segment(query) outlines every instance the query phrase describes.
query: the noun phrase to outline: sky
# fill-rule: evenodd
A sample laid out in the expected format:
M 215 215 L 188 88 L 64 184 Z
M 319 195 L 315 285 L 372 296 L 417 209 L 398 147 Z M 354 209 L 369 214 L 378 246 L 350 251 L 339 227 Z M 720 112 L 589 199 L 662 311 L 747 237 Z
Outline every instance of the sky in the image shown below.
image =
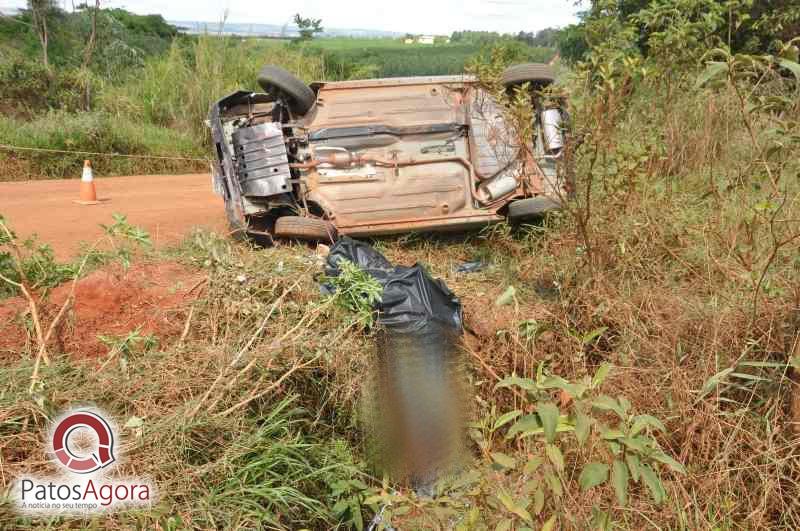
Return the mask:
M 449 34 L 456 30 L 483 30 L 511 33 L 536 31 L 548 27 L 561 27 L 575 22 L 575 0 L 290 0 L 101 0 L 101 6 L 122 7 L 138 14 L 158 13 L 171 20 L 219 22 L 227 9 L 229 22 L 242 23 L 286 24 L 296 12 L 305 17 L 322 18 L 323 27 L 368 29 L 427 34 Z M 25 0 L 0 0 L 0 8 L 25 7 Z M 58 0 L 67 9 L 79 0 Z

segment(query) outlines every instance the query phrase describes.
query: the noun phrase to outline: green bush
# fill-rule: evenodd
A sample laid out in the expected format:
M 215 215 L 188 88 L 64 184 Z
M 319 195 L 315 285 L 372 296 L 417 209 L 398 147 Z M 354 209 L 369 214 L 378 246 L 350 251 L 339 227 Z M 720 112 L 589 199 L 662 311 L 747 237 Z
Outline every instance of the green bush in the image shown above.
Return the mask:
M 77 273 L 77 267 L 73 264 L 63 264 L 56 261 L 52 248 L 48 245 L 40 243 L 33 237 L 20 242 L 4 218 L 0 214 L 0 299 L 11 296 L 19 295 L 18 284 L 24 279 L 28 286 L 35 290 L 54 287 L 67 280 L 73 278 Z M 12 247 L 16 245 L 22 256 L 17 256 L 16 251 Z
M 40 62 L 32 61 L 12 52 L 6 57 L 0 57 L 0 99 L 10 106 L 21 107 L 23 112 L 29 113 L 36 109 L 49 108 L 63 108 L 69 110 L 75 110 L 81 107 L 82 79 L 77 71 L 70 69 L 56 71 L 55 75 L 50 76 Z

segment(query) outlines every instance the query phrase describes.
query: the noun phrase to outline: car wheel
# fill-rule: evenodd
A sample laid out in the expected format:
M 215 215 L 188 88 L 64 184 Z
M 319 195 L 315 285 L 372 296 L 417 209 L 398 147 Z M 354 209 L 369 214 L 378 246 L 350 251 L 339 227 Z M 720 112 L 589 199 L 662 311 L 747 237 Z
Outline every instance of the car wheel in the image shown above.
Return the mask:
M 321 241 L 334 241 L 336 233 L 335 227 L 329 222 L 321 219 L 315 218 L 296 216 L 282 216 L 276 220 L 275 225 L 274 232 L 276 236 L 286 238 L 294 238 L 304 240 Z
M 504 86 L 510 88 L 528 82 L 537 86 L 547 86 L 555 81 L 555 75 L 551 66 L 539 63 L 526 63 L 511 66 L 504 71 L 501 79 Z
M 281 68 L 271 65 L 267 65 L 260 70 L 257 80 L 259 84 L 266 92 L 271 93 L 280 92 L 288 99 L 287 103 L 292 112 L 299 115 L 303 115 L 307 113 L 315 103 L 316 97 L 315 93 L 302 81 L 289 72 Z
M 549 197 L 543 196 L 539 196 L 531 198 L 514 201 L 509 204 L 508 211 L 508 218 L 513 221 L 520 221 L 533 218 L 541 217 L 550 212 L 561 209 L 561 204 L 557 201 Z

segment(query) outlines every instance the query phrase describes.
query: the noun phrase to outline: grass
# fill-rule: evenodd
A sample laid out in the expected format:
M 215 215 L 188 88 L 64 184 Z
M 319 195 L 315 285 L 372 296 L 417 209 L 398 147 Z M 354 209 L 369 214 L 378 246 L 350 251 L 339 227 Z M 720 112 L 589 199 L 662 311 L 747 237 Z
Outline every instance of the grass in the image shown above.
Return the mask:
M 197 144 L 205 146 L 210 134 L 204 125 L 211 103 L 236 90 L 259 90 L 256 81 L 257 71 L 265 64 L 280 65 L 307 82 L 324 77 L 320 58 L 307 58 L 288 46 L 266 40 L 251 39 L 222 38 L 211 36 L 203 36 L 185 42 L 175 40 L 167 55 L 154 57 L 147 61 L 142 71 L 134 71 L 126 82 L 107 89 L 102 97 L 102 106 L 115 115 L 140 115 L 148 122 L 157 125 L 189 131 Z
M 363 478 L 363 469 L 353 456 L 352 444 L 342 437 L 328 437 L 337 421 L 320 415 L 319 404 L 302 393 L 308 375 L 325 368 L 317 363 L 300 372 L 279 391 L 250 402 L 233 414 L 223 412 L 262 389 L 260 384 L 286 372 L 294 360 L 307 360 L 327 342 L 325 333 L 309 336 L 314 329 L 300 329 L 298 334 L 288 336 L 277 352 L 271 339 L 293 329 L 297 320 L 307 319 L 313 296 L 313 279 L 308 275 L 299 290 L 292 277 L 306 276 L 310 268 L 303 258 L 290 250 L 272 256 L 234 246 L 217 236 L 198 234 L 171 255 L 208 271 L 207 293 L 196 301 L 195 324 L 185 344 L 150 345 L 149 350 L 126 358 L 126 363 L 111 362 L 98 372 L 91 362 L 77 364 L 63 356 L 42 371 L 43 402 L 35 403 L 20 402 L 16 394 L 29 376 L 30 361 L 4 367 L 0 390 L 0 407 L 4 421 L 2 448 L 6 466 L 12 448 L 23 448 L 33 456 L 43 451 L 38 444 L 25 442 L 65 403 L 79 399 L 99 403 L 123 423 L 132 416 L 145 420 L 140 428 L 124 430 L 132 446 L 126 451 L 128 463 L 136 462 L 137 474 L 151 475 L 163 493 L 158 507 L 146 514 L 134 512 L 107 524 L 122 529 L 137 522 L 148 527 L 154 525 L 207 528 L 228 525 L 291 528 L 301 523 L 314 528 L 326 528 L 336 520 L 330 507 L 338 501 L 333 485 Z M 239 384 L 229 382 L 193 413 L 199 397 L 252 334 L 251 324 L 263 317 L 260 312 L 287 289 L 290 294 L 266 337 L 258 337 L 246 354 L 256 363 L 239 374 Z M 32 526 L 34 521 L 13 517 L 7 506 L 0 508 L 1 525 Z M 149 261 L 168 258 L 145 249 Z M 250 279 L 244 286 L 235 279 L 243 273 Z M 176 409 L 166 404 L 178 400 L 184 405 Z M 361 341 L 355 335 L 342 343 Z M 64 519 L 53 519 L 52 525 L 64 524 Z M 63 389 L 66 394 L 50 395 L 56 389 Z M 286 275 L 274 275 L 279 266 Z M 230 281 L 240 287 L 232 293 Z M 231 355 L 219 356 L 220 348 Z
M 93 374 L 91 361 L 75 362 L 65 355 L 43 372 L 43 402 L 25 398 L 31 352 L 4 362 L 0 412 L 5 420 L 0 447 L 25 449 L 3 464 L 9 479 L 33 461 L 43 473 L 45 460 L 37 440 L 49 417 L 76 400 L 100 403 L 121 422 L 132 416 L 145 419 L 142 434 L 125 429 L 127 470 L 153 477 L 162 495 L 154 510 L 117 514 L 101 521 L 105 527 L 155 526 L 195 528 L 249 526 L 326 529 L 340 522 L 366 521 L 386 504 L 382 517 L 406 529 L 430 528 L 458 518 L 469 529 L 511 521 L 541 525 L 553 517 L 568 529 L 609 519 L 622 528 L 726 528 L 744 520 L 750 528 L 791 528 L 798 522 L 793 508 L 798 486 L 791 479 L 797 472 L 797 443 L 782 412 L 790 390 L 785 358 L 778 356 L 788 337 L 769 332 L 770 315 L 790 315 L 792 303 L 776 292 L 761 306 L 756 323 L 749 322 L 748 294 L 733 277 L 698 268 L 697 256 L 721 251 L 703 236 L 717 220 L 712 203 L 670 210 L 686 196 L 678 193 L 642 199 L 622 217 L 611 204 L 594 213 L 619 240 L 608 248 L 615 256 L 590 282 L 583 275 L 585 255 L 576 252 L 575 226 L 568 214 L 551 218 L 545 227 L 498 227 L 479 233 L 441 237 L 408 236 L 379 239 L 375 243 L 392 263 L 424 263 L 463 299 L 468 330 L 478 330 L 477 321 L 491 321 L 497 331 L 479 336 L 470 331 L 459 353 L 468 369 L 471 450 L 464 475 L 443 480 L 436 500 L 419 499 L 398 483 L 382 487 L 381 470 L 369 457 L 367 414 L 375 404 L 368 377 L 376 362 L 374 340 L 352 325 L 351 311 L 325 303 L 313 278 L 323 267 L 304 245 L 258 250 L 200 232 L 160 259 L 176 259 L 207 271 L 207 286 L 197 302 L 188 340 L 160 345 L 156 350 Z M 555 440 L 565 463 L 556 468 L 546 460 L 533 474 L 525 461 L 546 449 L 540 437 L 506 440 L 503 413 L 538 407 L 500 380 L 512 374 L 534 379 L 541 363 L 547 371 L 577 383 L 606 363 L 610 369 L 600 392 L 614 398 L 628 397 L 634 414 L 648 413 L 663 422 L 667 431 L 652 433 L 658 448 L 687 467 L 685 476 L 667 469 L 660 472 L 666 501 L 654 504 L 648 485 L 630 482 L 627 510 L 620 507 L 609 484 L 582 491 L 578 481 L 585 463 L 611 461 L 600 431 L 614 419 L 598 413 L 595 430 L 581 446 L 564 434 Z M 209 397 L 193 415 L 201 397 L 242 348 L 275 303 L 280 308 L 231 374 L 242 374 Z M 485 270 L 469 274 L 455 273 L 457 264 L 478 257 L 489 265 Z M 226 415 L 222 413 L 270 387 L 290 371 L 277 389 Z M 518 288 L 509 306 L 491 305 L 510 285 Z M 734 365 L 754 380 L 714 376 Z M 51 526 L 90 525 L 90 521 L 54 520 Z M 18 526 L 35 525 L 6 513 L 4 522 Z M 535 500 L 539 487 L 547 494 L 541 507 Z M 660 232 L 654 232 L 647 219 L 659 219 Z M 540 400 L 555 396 L 545 389 Z
M 79 176 L 84 159 L 90 158 L 98 175 L 127 175 L 141 173 L 181 173 L 206 170 L 208 164 L 203 161 L 207 155 L 190 134 L 179 130 L 166 128 L 101 111 L 76 113 L 50 111 L 31 119 L 21 120 L 0 116 L 0 135 L 5 143 L 14 146 L 59 150 L 127 154 L 135 157 L 114 157 L 77 153 L 60 153 L 29 151 L 9 151 L 0 149 L 0 163 L 3 167 L 3 180 L 10 181 Z M 171 159 L 145 158 L 148 156 L 177 158 Z

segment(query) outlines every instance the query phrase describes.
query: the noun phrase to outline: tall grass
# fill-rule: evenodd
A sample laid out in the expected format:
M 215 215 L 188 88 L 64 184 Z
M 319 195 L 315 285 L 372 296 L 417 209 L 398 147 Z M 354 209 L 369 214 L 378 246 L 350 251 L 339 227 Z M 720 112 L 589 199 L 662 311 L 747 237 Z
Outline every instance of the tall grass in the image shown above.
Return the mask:
M 305 55 L 283 44 L 260 40 L 205 35 L 194 38 L 175 39 L 166 54 L 148 58 L 143 67 L 131 70 L 122 79 L 111 82 L 97 79 L 92 112 L 79 112 L 30 110 L 30 116 L 10 117 L 0 116 L 0 133 L 5 143 L 24 147 L 185 157 L 206 157 L 210 133 L 205 123 L 211 103 L 237 89 L 259 90 L 255 81 L 259 68 L 265 64 L 280 65 L 307 81 L 323 78 L 322 58 Z M 0 179 L 11 180 L 47 177 L 74 177 L 85 155 L 22 151 L 0 152 L 0 161 L 5 171 Z M 92 157 L 100 175 L 193 171 L 204 171 L 208 166 L 202 162 L 106 157 Z
M 167 252 L 173 259 L 205 269 L 207 293 L 194 300 L 192 327 L 183 344 L 158 336 L 158 348 L 126 357 L 125 363 L 113 360 L 99 372 L 94 360 L 77 361 L 52 349 L 52 362 L 41 370 L 43 400 L 32 400 L 27 392 L 32 362 L 26 344 L 3 356 L 0 383 L 0 441 L 5 472 L 0 482 L 4 494 L 12 478 L 23 472 L 52 474 L 45 448 L 35 434 L 47 429 L 48 419 L 70 404 L 95 402 L 122 424 L 133 415 L 142 420 L 139 429 L 120 427 L 126 458 L 118 469 L 121 474 L 151 477 L 159 489 L 159 502 L 149 510 L 124 511 L 102 517 L 104 529 L 154 528 L 178 529 L 199 528 L 332 529 L 338 522 L 334 504 L 349 497 L 349 484 L 364 477 L 364 466 L 354 457 L 357 440 L 331 412 L 344 403 L 335 398 L 337 381 L 329 365 L 309 355 L 326 350 L 331 337 L 313 327 L 295 327 L 319 313 L 313 304 L 315 281 L 308 274 L 308 264 L 291 252 L 263 254 L 246 247 L 237 248 L 221 237 L 197 233 L 181 248 Z M 281 308 L 269 325 L 269 334 L 284 338 L 278 354 L 272 338 L 253 338 L 246 367 L 237 366 L 209 400 L 200 401 L 210 384 L 253 335 L 253 323 L 264 319 L 263 311 L 273 304 Z M 17 516 L 8 499 L 0 495 L 0 528 L 33 528 L 39 525 L 87 527 L 93 525 L 93 519 L 36 519 Z M 358 333 L 346 334 L 351 327 L 323 313 L 330 332 L 361 350 L 363 341 Z M 253 399 L 289 370 L 293 363 L 304 359 L 318 362 L 299 371 L 272 392 Z M 145 250 L 136 260 L 162 261 L 168 257 Z M 248 284 L 231 285 L 241 273 L 248 275 Z M 246 406 L 226 414 L 228 408 L 244 402 Z M 285 291 L 291 294 L 281 305 L 278 297 Z M 168 310 L 186 314 L 188 305 Z M 45 302 L 41 308 L 50 316 Z
M 234 90 L 260 90 L 256 83 L 257 71 L 265 64 L 279 65 L 307 81 L 324 77 L 320 57 L 306 57 L 283 44 L 260 40 L 205 36 L 186 41 L 176 40 L 166 55 L 149 59 L 141 71 L 133 72 L 126 82 L 104 90 L 101 106 L 117 116 L 140 116 L 148 123 L 190 132 L 197 144 L 206 145 L 211 137 L 205 123 L 211 104 Z
M 289 396 L 276 403 L 260 421 L 260 426 L 231 447 L 218 464 L 202 477 L 208 492 L 198 503 L 205 508 L 204 517 L 195 521 L 196 525 L 200 524 L 212 527 L 231 526 L 230 515 L 237 514 L 242 520 L 235 525 L 256 525 L 278 528 L 329 524 L 331 515 L 325 500 L 329 483 L 352 474 L 354 470 L 349 463 L 326 458 L 330 449 L 301 434 L 307 422 L 306 413 L 292 406 L 296 397 Z

